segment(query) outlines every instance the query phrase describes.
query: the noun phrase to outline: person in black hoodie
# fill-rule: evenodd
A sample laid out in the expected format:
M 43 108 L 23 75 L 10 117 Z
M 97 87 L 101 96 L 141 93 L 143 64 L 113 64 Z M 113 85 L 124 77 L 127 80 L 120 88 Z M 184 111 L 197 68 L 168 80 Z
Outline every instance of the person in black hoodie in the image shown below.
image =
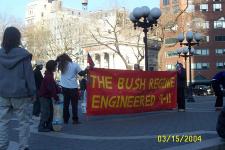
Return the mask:
M 6 150 L 9 145 L 8 132 L 9 122 L 10 118 L 7 117 L 13 110 L 19 121 L 20 128 L 19 133 L 19 150 L 28 150 L 28 142 L 30 133 L 30 129 L 31 105 L 36 93 L 36 90 L 34 77 L 31 63 L 32 55 L 25 49 L 21 47 L 21 33 L 17 28 L 13 27 L 7 27 L 4 32 L 3 38 L 0 51 L 0 150 Z
M 42 76 L 41 70 L 43 69 L 43 65 L 41 64 L 36 64 L 36 66 L 34 70 L 34 75 L 35 81 L 37 92 L 38 92 L 41 86 L 41 85 L 43 78 L 43 74 Z M 33 115 L 37 117 L 39 116 L 40 112 L 40 102 L 38 94 L 37 95 L 36 100 L 33 104 Z
M 222 85 L 223 89 L 225 89 L 225 71 L 221 71 L 221 72 L 216 73 L 212 79 L 211 84 L 212 82 L 212 86 L 216 96 L 216 101 L 215 106 L 217 111 L 218 110 L 220 111 L 222 109 L 223 105 L 223 92 L 221 88 Z

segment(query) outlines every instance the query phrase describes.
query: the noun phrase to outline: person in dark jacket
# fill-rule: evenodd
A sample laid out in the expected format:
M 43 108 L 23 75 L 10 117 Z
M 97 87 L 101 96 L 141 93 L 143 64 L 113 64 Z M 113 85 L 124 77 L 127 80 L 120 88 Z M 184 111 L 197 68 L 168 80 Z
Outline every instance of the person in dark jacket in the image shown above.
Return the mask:
M 21 33 L 17 28 L 13 27 L 7 27 L 4 32 L 3 38 L 0 51 L 0 149 L 5 150 L 9 147 L 8 130 L 10 117 L 7 117 L 13 110 L 19 121 L 20 128 L 19 133 L 19 150 L 28 150 L 28 143 L 30 132 L 31 107 L 32 102 L 34 99 L 36 91 L 35 82 L 31 63 L 32 55 L 25 49 L 21 47 Z
M 43 76 L 41 72 L 42 68 L 43 70 L 43 65 L 41 64 L 36 64 L 36 66 L 34 70 L 34 75 L 36 87 L 37 91 L 39 91 L 43 78 Z M 33 115 L 38 117 L 40 113 L 40 103 L 38 94 L 37 93 L 36 100 L 33 104 Z
M 80 100 L 82 100 L 83 102 L 84 98 L 84 93 L 86 89 L 86 85 L 87 81 L 86 76 L 82 76 L 84 77 L 80 80 L 80 92 L 81 92 L 80 96 Z
M 221 89 L 221 84 L 224 90 L 225 88 L 225 71 L 220 71 L 222 72 L 219 72 L 215 75 L 214 76 L 212 79 L 211 84 L 212 82 L 212 87 L 215 93 L 216 97 L 216 102 L 215 104 L 216 110 L 221 110 L 223 106 L 223 91 Z
M 185 95 L 186 79 L 186 72 L 181 63 L 177 63 L 176 65 L 177 75 L 177 97 L 178 111 L 185 111 Z
M 52 130 L 53 131 L 52 123 L 53 117 L 53 105 L 52 101 L 58 101 L 59 99 L 60 98 L 56 95 L 59 93 L 60 93 L 60 89 L 57 85 L 54 79 L 54 74 L 52 74 L 56 71 L 57 65 L 57 63 L 53 60 L 49 60 L 46 64 L 46 70 L 45 75 L 40 88 L 39 92 L 41 108 L 41 117 L 38 129 L 39 132 L 48 132 Z

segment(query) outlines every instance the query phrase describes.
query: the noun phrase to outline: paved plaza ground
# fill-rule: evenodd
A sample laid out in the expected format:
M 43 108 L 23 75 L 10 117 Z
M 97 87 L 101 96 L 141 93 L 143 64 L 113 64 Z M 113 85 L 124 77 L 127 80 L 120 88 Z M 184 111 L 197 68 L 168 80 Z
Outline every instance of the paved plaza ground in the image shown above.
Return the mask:
M 186 112 L 178 112 L 175 110 L 145 113 L 126 115 L 92 117 L 86 118 L 84 114 L 80 114 L 82 124 L 76 125 L 77 126 L 71 124 L 65 125 L 62 132 L 38 133 L 37 128 L 38 121 L 32 123 L 31 129 L 30 148 L 32 150 L 161 150 L 159 149 L 168 150 L 193 150 L 197 149 L 210 150 L 220 150 L 225 149 L 225 141 L 218 137 L 216 131 L 215 132 L 217 118 L 219 113 L 214 110 L 214 106 L 215 96 L 200 96 L 195 98 L 197 102 L 191 103 L 187 103 L 187 108 Z M 18 145 L 18 122 L 14 120 L 10 122 L 10 141 L 11 139 L 9 150 L 15 150 Z M 190 138 L 198 137 L 201 142 L 198 142 L 196 138 L 194 142 L 189 142 L 195 139 L 181 140 L 182 136 Z M 166 141 L 162 139 L 163 135 L 168 139 Z

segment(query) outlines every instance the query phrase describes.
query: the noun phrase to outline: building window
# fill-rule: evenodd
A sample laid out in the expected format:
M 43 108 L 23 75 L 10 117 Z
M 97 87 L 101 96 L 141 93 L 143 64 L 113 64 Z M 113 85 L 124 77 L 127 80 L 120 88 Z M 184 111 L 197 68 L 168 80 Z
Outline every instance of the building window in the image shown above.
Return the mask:
M 225 28 L 225 18 L 223 17 L 222 16 L 219 20 L 215 21 L 214 22 L 214 28 Z
M 209 63 L 193 63 L 191 66 L 192 69 L 197 70 L 208 70 L 209 68 Z
M 194 55 L 203 56 L 208 56 L 209 54 L 209 50 L 207 49 L 197 49 L 194 51 Z
M 178 56 L 178 54 L 176 50 L 174 51 L 170 51 L 166 52 L 166 58 Z
M 209 42 L 209 36 L 202 36 L 202 40 L 200 41 L 205 42 Z
M 197 26 L 203 29 L 209 29 L 209 21 L 206 21 L 202 22 L 196 23 Z
M 175 14 L 178 13 L 180 9 L 178 5 L 177 5 L 173 7 L 173 11 Z
M 29 11 L 30 16 L 31 15 L 33 14 L 33 10 L 31 8 Z
M 42 11 L 41 16 L 42 17 L 44 17 L 44 13 Z
M 215 41 L 225 41 L 225 36 L 215 36 Z
M 187 10 L 186 11 L 190 13 L 193 12 L 195 12 L 195 5 L 189 4 Z
M 225 49 L 216 49 L 216 55 L 221 55 L 225 54 Z
M 173 0 L 173 4 L 177 4 L 178 2 L 178 0 Z
M 208 10 L 208 4 L 200 4 L 200 11 L 203 12 L 207 12 Z
M 101 58 L 100 54 L 95 54 L 95 58 L 96 64 L 98 67 L 101 67 Z
M 165 43 L 166 45 L 175 44 L 177 43 L 177 38 L 167 38 L 166 40 L 165 38 Z
M 166 67 L 167 70 L 175 70 L 175 64 L 167 64 Z
M 217 28 L 225 28 L 225 21 L 223 20 L 224 21 L 220 20 L 222 21 L 214 21 L 214 26 L 215 30 Z
M 216 64 L 216 68 L 219 69 L 224 69 L 225 67 L 225 62 L 217 62 Z
M 213 4 L 213 11 L 222 11 L 222 5 L 220 4 Z
M 170 8 L 168 7 L 163 7 L 162 11 L 163 15 L 164 13 L 168 13 L 170 10 Z
M 164 5 L 169 5 L 169 0 L 163 0 L 163 5 L 166 6 Z

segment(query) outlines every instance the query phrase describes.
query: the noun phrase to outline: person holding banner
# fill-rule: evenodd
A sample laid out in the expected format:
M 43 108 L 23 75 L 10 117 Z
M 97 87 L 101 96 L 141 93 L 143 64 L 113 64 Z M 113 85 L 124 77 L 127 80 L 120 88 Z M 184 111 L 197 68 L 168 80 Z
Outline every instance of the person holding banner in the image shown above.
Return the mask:
M 185 95 L 186 79 L 186 72 L 181 63 L 177 62 L 176 66 L 177 74 L 177 97 L 178 111 L 182 112 L 185 111 Z
M 86 74 L 87 70 L 86 68 L 83 72 L 80 67 L 77 63 L 73 62 L 71 58 L 66 54 L 65 53 L 58 56 L 56 60 L 58 64 L 58 68 L 61 72 L 61 75 L 60 84 L 62 87 L 62 91 L 64 98 L 63 118 L 65 124 L 68 124 L 70 116 L 69 109 L 70 102 L 71 102 L 72 108 L 72 116 L 73 124 L 78 124 L 80 123 L 78 117 L 78 103 L 79 95 L 78 90 L 77 75 L 83 76 Z

